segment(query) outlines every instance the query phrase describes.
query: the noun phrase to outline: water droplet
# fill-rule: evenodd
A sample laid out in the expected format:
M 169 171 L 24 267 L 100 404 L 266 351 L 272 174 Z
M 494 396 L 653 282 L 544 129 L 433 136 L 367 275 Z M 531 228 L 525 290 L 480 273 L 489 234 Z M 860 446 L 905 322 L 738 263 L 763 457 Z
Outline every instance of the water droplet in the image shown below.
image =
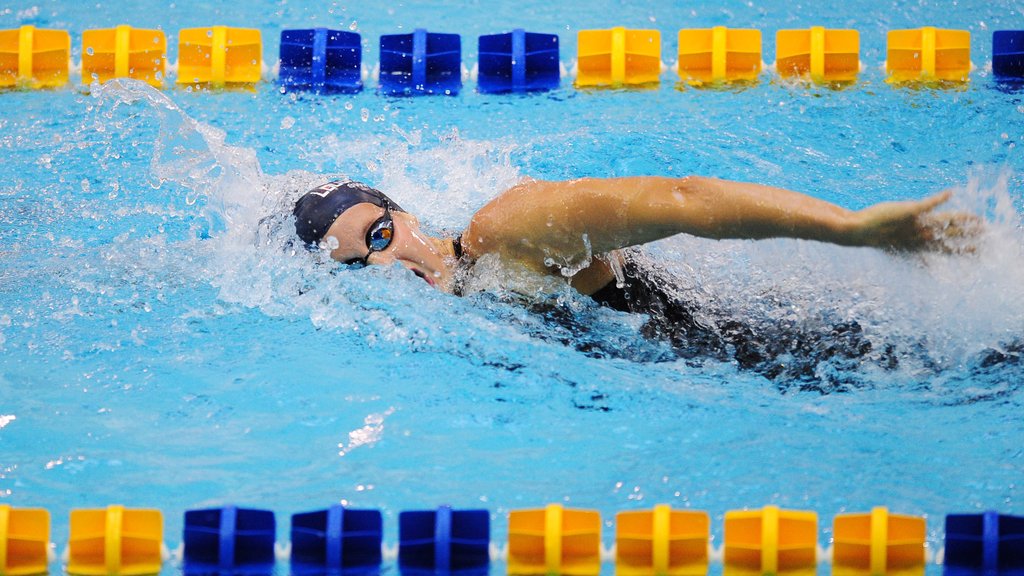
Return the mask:
M 95 53 L 94 48 L 90 46 L 86 48 L 86 54 L 90 56 L 93 56 Z
M 351 102 L 346 102 L 344 105 L 344 109 L 348 111 L 351 111 L 354 107 L 353 103 Z

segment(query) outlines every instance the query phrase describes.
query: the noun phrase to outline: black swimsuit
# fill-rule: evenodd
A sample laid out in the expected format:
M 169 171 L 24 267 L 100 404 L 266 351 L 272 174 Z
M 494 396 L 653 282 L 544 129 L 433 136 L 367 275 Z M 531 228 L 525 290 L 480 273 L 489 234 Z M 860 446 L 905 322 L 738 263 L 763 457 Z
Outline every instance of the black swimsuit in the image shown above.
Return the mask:
M 460 232 L 453 240 L 453 249 L 454 255 L 457 260 L 461 261 L 463 256 L 462 238 L 462 234 Z
M 812 329 L 755 319 L 745 323 L 725 314 L 704 314 L 710 321 L 695 317 L 696 304 L 666 290 L 672 283 L 667 271 L 658 269 L 652 264 L 638 260 L 639 251 L 622 251 L 624 259 L 624 280 L 620 283 L 613 281 L 590 296 L 599 304 L 621 311 L 646 314 L 650 317 L 642 329 L 643 336 L 668 342 L 679 356 L 686 358 L 706 357 L 726 361 L 735 361 L 741 368 L 753 370 L 769 378 L 801 383 L 804 387 L 818 389 L 841 387 L 844 383 L 835 380 L 848 377 L 861 361 L 872 355 L 885 366 L 893 367 L 895 360 L 890 350 L 872 354 L 873 346 L 856 322 L 840 322 Z M 819 370 L 825 362 L 838 370 Z
M 677 357 L 697 359 L 708 358 L 726 362 L 736 362 L 739 367 L 754 371 L 788 386 L 796 382 L 801 388 L 826 391 L 846 388 L 861 362 L 871 356 L 874 362 L 886 368 L 895 367 L 896 360 L 891 347 L 876 352 L 857 322 L 840 322 L 812 328 L 753 319 L 747 322 L 740 321 L 726 313 L 709 314 L 696 303 L 686 301 L 683 295 L 671 293 L 669 289 L 673 284 L 671 274 L 642 256 L 643 252 L 635 248 L 619 251 L 623 258 L 623 281 L 614 280 L 590 296 L 598 304 L 620 311 L 647 315 L 648 319 L 640 331 L 643 337 L 668 343 Z M 526 306 L 579 335 L 579 347 L 589 352 L 601 347 L 579 332 L 587 330 L 568 314 L 553 310 L 550 303 L 533 303 Z M 464 275 L 472 266 L 472 262 L 463 257 L 460 235 L 454 239 L 455 256 Z M 453 293 L 462 295 L 462 283 L 457 276 Z M 693 313 L 699 308 L 701 312 L 699 317 Z

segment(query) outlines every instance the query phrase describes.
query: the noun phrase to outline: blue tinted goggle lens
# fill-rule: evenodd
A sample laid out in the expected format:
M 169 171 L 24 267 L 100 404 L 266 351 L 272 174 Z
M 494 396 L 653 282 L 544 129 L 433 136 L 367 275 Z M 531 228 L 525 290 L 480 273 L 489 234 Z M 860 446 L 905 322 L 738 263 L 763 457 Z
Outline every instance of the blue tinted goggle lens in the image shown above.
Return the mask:
M 365 239 L 366 244 L 369 251 L 365 257 L 349 259 L 343 263 L 359 267 L 367 265 L 367 260 L 371 254 L 387 249 L 393 239 L 394 233 L 394 224 L 390 212 L 390 205 L 385 199 L 384 206 L 385 213 L 372 224 L 367 232 Z
M 371 252 L 378 252 L 387 248 L 390 244 L 392 240 L 394 232 L 393 222 L 388 212 L 371 227 L 367 234 L 366 243 Z

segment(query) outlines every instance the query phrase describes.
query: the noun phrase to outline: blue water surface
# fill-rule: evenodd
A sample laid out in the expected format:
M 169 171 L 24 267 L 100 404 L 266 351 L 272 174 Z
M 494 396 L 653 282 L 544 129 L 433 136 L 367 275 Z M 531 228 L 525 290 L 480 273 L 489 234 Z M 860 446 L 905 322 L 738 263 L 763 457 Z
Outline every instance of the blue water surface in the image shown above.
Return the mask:
M 765 61 L 773 60 L 775 30 L 820 25 L 860 29 L 864 70 L 855 85 L 829 88 L 782 82 L 767 71 L 756 86 L 716 90 L 678 89 L 671 71 L 656 88 L 576 91 L 567 77 L 557 91 L 525 96 L 481 96 L 469 79 L 458 97 L 385 98 L 373 91 L 335 97 L 283 92 L 268 82 L 249 92 L 160 91 L 126 80 L 43 92 L 0 92 L 0 503 L 46 507 L 54 513 L 54 541 L 66 542 L 68 509 L 118 503 L 164 509 L 169 544 L 179 543 L 184 509 L 230 503 L 270 508 L 285 515 L 338 503 L 384 510 L 387 541 L 397 541 L 397 512 L 446 504 L 492 510 L 495 540 L 506 537 L 506 512 L 556 502 L 601 510 L 610 544 L 615 511 L 664 504 L 710 511 L 717 543 L 725 510 L 770 504 L 818 511 L 825 546 L 834 514 L 885 505 L 895 512 L 927 515 L 931 548 L 941 547 L 943 514 L 990 509 L 1021 514 L 1024 447 L 1024 239 L 1021 232 L 1024 114 L 1023 93 L 994 82 L 987 71 L 992 30 L 1024 26 L 1024 10 L 1015 2 L 847 2 L 823 12 L 816 3 L 758 2 L 569 3 L 409 2 L 386 5 L 255 0 L 240 6 L 186 0 L 173 2 L 15 3 L 0 7 L 0 30 L 25 24 L 71 30 L 75 62 L 81 58 L 81 30 L 123 23 L 166 30 L 172 62 L 179 28 L 217 24 L 261 28 L 267 65 L 274 65 L 280 29 L 325 26 L 361 32 L 370 70 L 379 35 L 421 28 L 463 34 L 464 64 L 473 67 L 477 35 L 518 27 L 561 34 L 563 65 L 572 68 L 577 30 L 619 25 L 660 29 L 665 63 L 672 65 L 678 28 L 720 25 L 763 29 Z M 988 227 L 972 254 L 905 256 L 791 240 L 717 242 L 680 235 L 648 249 L 691 301 L 732 315 L 792 325 L 819 325 L 825 318 L 856 322 L 876 351 L 892 345 L 897 363 L 821 364 L 809 378 L 770 378 L 715 357 L 680 357 L 665 343 L 641 334 L 646 317 L 602 309 L 567 288 L 553 292 L 557 313 L 538 313 L 499 289 L 460 298 L 438 293 L 403 268 L 344 271 L 291 245 L 286 215 L 296 195 L 332 176 L 357 177 L 385 190 L 435 232 L 458 231 L 486 200 L 523 178 L 644 175 L 713 176 L 796 189 L 853 209 L 954 188 L 953 208 L 986 217 Z M 966 87 L 891 87 L 882 70 L 886 30 L 924 25 L 971 30 L 974 71 Z

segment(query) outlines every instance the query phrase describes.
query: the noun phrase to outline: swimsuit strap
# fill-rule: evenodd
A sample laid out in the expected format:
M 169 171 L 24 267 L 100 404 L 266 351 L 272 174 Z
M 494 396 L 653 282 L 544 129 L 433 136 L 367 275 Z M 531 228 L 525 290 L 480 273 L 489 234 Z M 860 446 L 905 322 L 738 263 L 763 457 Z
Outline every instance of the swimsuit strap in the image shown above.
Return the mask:
M 463 296 L 463 285 L 466 280 L 466 276 L 473 267 L 473 263 L 462 249 L 462 233 L 452 239 L 452 246 L 456 261 L 455 276 L 455 281 L 452 286 L 452 293 L 458 296 Z
M 462 240 L 462 235 L 461 233 L 455 237 L 453 241 L 453 248 L 455 257 L 457 260 L 461 260 L 463 255 Z

